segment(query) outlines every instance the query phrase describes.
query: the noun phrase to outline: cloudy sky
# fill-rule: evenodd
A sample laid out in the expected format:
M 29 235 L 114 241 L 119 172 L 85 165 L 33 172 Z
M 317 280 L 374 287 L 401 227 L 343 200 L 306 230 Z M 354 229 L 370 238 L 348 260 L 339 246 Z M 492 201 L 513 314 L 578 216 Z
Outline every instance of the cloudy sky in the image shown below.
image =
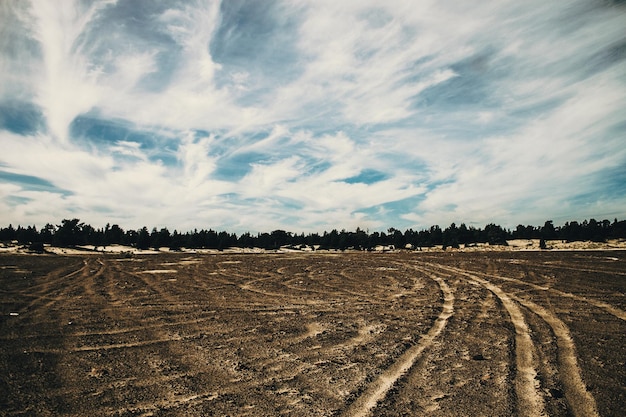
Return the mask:
M 521 223 L 539 225 L 551 218 L 557 225 L 569 220 L 626 218 L 626 6 L 622 1 L 584 0 L 505 0 L 470 2 L 441 0 L 141 1 L 2 0 L 0 10 L 0 224 L 40 225 L 76 217 L 97 227 L 116 223 L 124 227 L 210 228 L 234 232 L 284 230 L 299 232 L 345 229 L 423 228 L 457 222 L 481 227 L 491 221 L 509 228 Z

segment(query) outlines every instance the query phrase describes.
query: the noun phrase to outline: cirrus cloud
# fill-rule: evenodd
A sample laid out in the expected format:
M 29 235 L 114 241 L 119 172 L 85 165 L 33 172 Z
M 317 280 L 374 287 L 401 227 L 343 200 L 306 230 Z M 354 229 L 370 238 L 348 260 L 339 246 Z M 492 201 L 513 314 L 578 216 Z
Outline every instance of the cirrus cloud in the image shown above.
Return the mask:
M 425 227 L 452 222 L 515 224 L 588 218 L 623 217 L 626 155 L 623 141 L 626 101 L 625 8 L 620 3 L 575 1 L 490 1 L 467 5 L 443 1 L 272 1 L 268 2 L 207 0 L 162 2 L 106 1 L 8 1 L 0 4 L 0 18 L 5 23 L 0 41 L 0 213 L 5 222 L 42 225 L 60 218 L 78 217 L 95 225 L 117 222 L 125 227 L 162 226 L 183 229 L 206 227 L 255 232 L 278 228 L 297 231 L 349 228 Z

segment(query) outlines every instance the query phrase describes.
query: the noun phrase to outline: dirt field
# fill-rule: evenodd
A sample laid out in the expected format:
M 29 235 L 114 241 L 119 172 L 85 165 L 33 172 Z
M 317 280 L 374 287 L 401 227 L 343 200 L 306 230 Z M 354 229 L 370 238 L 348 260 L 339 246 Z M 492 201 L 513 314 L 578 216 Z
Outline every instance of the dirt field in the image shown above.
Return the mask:
M 120 255 L 0 255 L 0 416 L 366 416 L 623 416 L 626 408 L 626 251 L 551 252 L 541 252 L 197 255 L 169 254 L 124 257 Z

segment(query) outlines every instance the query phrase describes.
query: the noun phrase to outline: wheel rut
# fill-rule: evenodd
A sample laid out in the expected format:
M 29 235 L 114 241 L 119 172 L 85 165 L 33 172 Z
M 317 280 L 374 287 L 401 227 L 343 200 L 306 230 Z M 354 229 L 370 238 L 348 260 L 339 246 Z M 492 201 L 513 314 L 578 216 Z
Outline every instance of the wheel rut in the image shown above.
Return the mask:
M 473 274 L 481 276 L 485 278 L 497 279 L 501 281 L 512 282 L 532 288 L 541 291 L 545 291 L 563 297 L 587 303 L 604 310 L 608 313 L 626 322 L 626 311 L 620 309 L 605 302 L 590 297 L 586 297 L 562 291 L 552 288 L 528 282 L 518 279 L 509 277 L 505 277 L 492 274 L 482 273 L 472 271 Z M 458 268 L 448 267 L 451 271 L 464 272 L 468 272 Z
M 599 417 L 599 415 L 594 397 L 588 391 L 582 378 L 580 369 L 577 362 L 577 356 L 574 342 L 566 325 L 552 313 L 531 301 L 522 299 L 517 297 L 511 297 L 542 318 L 552 329 L 557 339 L 557 344 L 559 351 L 559 370 L 561 375 L 561 379 L 565 387 L 565 395 L 567 400 L 570 405 L 575 416 L 580 417 Z
M 581 375 L 581 371 L 578 364 L 575 346 L 568 327 L 557 317 L 547 309 L 527 299 L 505 292 L 499 287 L 491 282 L 463 269 L 435 264 L 428 264 L 428 267 L 443 270 L 462 275 L 468 279 L 479 283 L 491 291 L 503 301 L 504 305 L 513 305 L 513 311 L 517 310 L 523 321 L 523 316 L 515 303 L 523 306 L 532 313 L 538 316 L 549 326 L 556 338 L 558 353 L 558 367 L 559 377 L 565 389 L 565 396 L 574 416 L 579 417 L 599 417 L 599 415 L 594 397 L 589 393 Z M 530 381 L 528 377 L 534 372 L 528 368 L 525 380 L 528 385 L 517 395 L 530 395 Z M 518 341 L 519 332 L 516 324 L 516 343 L 522 342 L 521 349 L 524 351 L 528 350 L 526 337 Z M 514 279 L 487 274 L 483 274 L 506 281 Z M 532 349 L 532 341 L 528 332 L 528 326 L 524 324 L 530 343 L 530 349 Z M 520 323 L 519 318 L 514 318 L 512 313 L 513 324 Z M 529 352 L 522 352 L 522 356 L 527 357 Z M 509 301 L 501 299 L 501 294 Z M 528 401 L 531 397 L 521 397 Z M 521 347 L 517 344 L 516 349 Z
M 123 259 L 114 255 L 5 257 L 15 271 L 0 267 L 4 313 L 0 318 L 0 415 L 150 415 L 377 416 L 426 415 L 435 417 L 476 416 L 621 416 L 624 408 L 624 340 L 623 295 L 626 284 L 611 272 L 624 264 L 609 264 L 612 269 L 596 276 L 563 268 L 537 271 L 533 263 L 556 258 L 566 265 L 586 265 L 569 254 L 468 254 L 452 251 L 437 253 L 400 251 L 387 254 L 308 254 L 302 257 L 266 255 L 199 255 L 194 259 L 171 253 Z M 529 259 L 527 265 L 510 265 L 519 260 Z M 157 273 L 174 267 L 176 274 Z
M 515 360 L 516 374 L 514 382 L 516 394 L 518 399 L 517 410 L 519 415 L 531 417 L 538 416 L 545 416 L 545 407 L 543 398 L 539 391 L 539 384 L 537 379 L 536 358 L 535 349 L 531 337 L 529 328 L 520 309 L 510 296 L 497 286 L 485 280 L 474 278 L 471 281 L 481 285 L 492 293 L 500 300 L 510 316 L 511 321 L 515 328 Z
M 454 314 L 454 295 L 451 289 L 443 279 L 437 276 L 430 276 L 438 285 L 443 296 L 443 303 L 442 310 L 435 322 L 427 334 L 423 336 L 417 344 L 412 346 L 401 355 L 400 358 L 378 376 L 355 401 L 351 403 L 342 415 L 348 417 L 363 417 L 369 415 L 372 410 L 376 407 L 377 403 L 385 397 L 388 392 L 394 385 L 413 365 L 426 349 L 430 347 L 446 326 L 448 319 Z

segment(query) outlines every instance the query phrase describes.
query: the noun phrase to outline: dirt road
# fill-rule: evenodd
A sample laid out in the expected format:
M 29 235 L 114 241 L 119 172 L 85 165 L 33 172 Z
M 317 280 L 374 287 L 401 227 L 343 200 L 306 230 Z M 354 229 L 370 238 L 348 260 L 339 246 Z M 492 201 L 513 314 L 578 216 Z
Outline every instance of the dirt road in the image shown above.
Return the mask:
M 191 254 L 166 254 L 125 257 L 113 255 L 53 256 L 0 255 L 0 416 L 263 416 L 420 416 L 622 416 L 626 406 L 626 252 L 492 252 L 205 255 Z

